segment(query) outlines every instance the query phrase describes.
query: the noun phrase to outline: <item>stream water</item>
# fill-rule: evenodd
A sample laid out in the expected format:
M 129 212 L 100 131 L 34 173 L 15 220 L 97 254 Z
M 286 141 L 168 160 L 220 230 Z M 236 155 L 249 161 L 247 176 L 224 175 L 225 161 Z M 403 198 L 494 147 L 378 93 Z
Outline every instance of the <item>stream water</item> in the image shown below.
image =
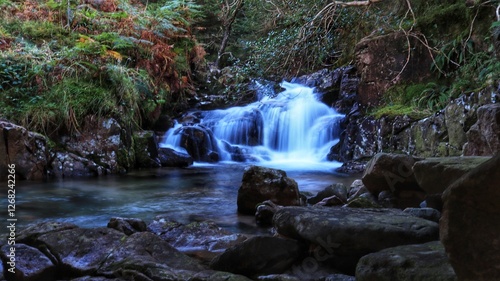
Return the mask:
M 342 163 L 325 161 L 327 152 L 338 140 L 340 130 L 338 125 L 343 116 L 321 102 L 313 89 L 290 83 L 283 83 L 284 91 L 278 94 L 262 95 L 260 100 L 247 106 L 204 112 L 201 124 L 213 132 L 222 161 L 215 164 L 196 163 L 189 168 L 165 168 L 136 172 L 125 175 L 89 179 L 40 182 L 19 182 L 16 188 L 16 206 L 17 226 L 44 221 L 54 220 L 74 223 L 82 227 L 105 226 L 111 217 L 121 217 L 140 218 L 150 222 L 156 215 L 167 215 L 180 222 L 186 223 L 194 221 L 211 220 L 232 231 L 244 233 L 253 233 L 261 231 L 255 225 L 253 217 L 237 215 L 237 193 L 245 167 L 252 164 L 282 169 L 298 182 L 300 191 L 315 193 L 333 183 L 342 182 L 349 186 L 353 179 L 333 172 Z M 229 154 L 224 148 L 229 146 L 247 150 L 252 160 L 245 163 L 231 162 Z M 161 145 L 185 151 L 180 145 L 179 125 L 167 133 Z M 7 204 L 5 195 L 2 204 Z
M 44 221 L 60 221 L 74 223 L 82 227 L 98 227 L 105 226 L 111 217 L 117 216 L 143 219 L 147 222 L 153 220 L 156 215 L 166 215 L 180 222 L 186 223 L 195 221 L 212 220 L 222 227 L 235 232 L 244 233 L 257 233 L 268 230 L 256 228 L 253 216 L 238 216 L 236 203 L 237 193 L 246 164 L 219 163 L 214 165 L 208 164 L 197 164 L 188 168 L 165 168 L 136 172 L 120 176 L 109 176 L 91 179 L 38 182 L 19 182 L 17 186 L 16 214 L 18 219 L 17 226 Z M 354 178 L 323 171 L 304 171 L 290 168 L 287 174 L 298 182 L 300 190 L 315 193 L 332 183 L 341 182 L 349 185 Z M 5 207 L 7 202 L 1 202 Z

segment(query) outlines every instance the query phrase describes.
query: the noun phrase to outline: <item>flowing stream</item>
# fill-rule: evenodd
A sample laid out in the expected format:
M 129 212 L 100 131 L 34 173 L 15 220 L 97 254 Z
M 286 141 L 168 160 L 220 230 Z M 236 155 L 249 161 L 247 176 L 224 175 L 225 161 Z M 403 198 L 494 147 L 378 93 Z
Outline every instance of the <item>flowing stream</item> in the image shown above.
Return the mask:
M 199 163 L 187 168 L 164 168 L 135 172 L 125 175 L 89 179 L 40 182 L 18 182 L 16 189 L 16 202 L 17 226 L 44 221 L 61 221 L 74 223 L 82 227 L 96 227 L 105 226 L 111 217 L 123 217 L 140 218 L 148 222 L 158 215 L 166 215 L 180 222 L 186 223 L 194 221 L 211 220 L 232 231 L 246 233 L 257 233 L 264 230 L 255 227 L 254 217 L 238 215 L 236 203 L 237 193 L 245 167 L 252 164 L 282 169 L 298 183 L 300 190 L 313 194 L 333 183 L 342 182 L 349 186 L 353 179 L 333 172 L 342 163 L 325 161 L 325 156 L 338 139 L 339 133 L 338 124 L 343 116 L 319 101 L 313 90 L 296 84 L 283 83 L 285 90 L 274 97 L 265 94 L 259 101 L 247 106 L 204 112 L 201 123 L 213 132 L 222 161 L 213 164 Z M 167 132 L 163 145 L 182 151 L 179 136 L 175 133 L 181 125 Z M 243 162 L 232 162 L 230 153 L 223 148 L 228 146 L 241 148 L 250 156 Z M 6 198 L 2 203 L 6 206 Z M 4 227 L 5 221 L 0 226 Z

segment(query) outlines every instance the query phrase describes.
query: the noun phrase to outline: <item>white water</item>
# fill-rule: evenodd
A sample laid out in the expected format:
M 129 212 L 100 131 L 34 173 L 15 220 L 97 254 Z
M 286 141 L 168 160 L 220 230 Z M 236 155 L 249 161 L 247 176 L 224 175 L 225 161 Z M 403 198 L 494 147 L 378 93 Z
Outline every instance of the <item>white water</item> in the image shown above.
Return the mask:
M 344 116 L 322 103 L 314 89 L 297 84 L 284 82 L 280 85 L 285 89 L 275 97 L 265 96 L 258 101 L 243 107 L 235 107 L 223 110 L 217 110 L 206 112 L 200 124 L 211 129 L 219 144 L 219 153 L 223 161 L 231 161 L 231 154 L 224 150 L 224 142 L 237 146 L 252 156 L 252 160 L 272 167 L 293 169 L 318 170 L 330 169 L 340 166 L 340 163 L 326 161 L 326 157 L 331 147 L 337 143 L 340 131 L 339 122 Z M 161 146 L 174 148 L 180 151 L 185 151 L 180 145 L 180 136 L 175 132 L 180 129 L 182 125 L 177 125 L 172 129 L 168 131 Z

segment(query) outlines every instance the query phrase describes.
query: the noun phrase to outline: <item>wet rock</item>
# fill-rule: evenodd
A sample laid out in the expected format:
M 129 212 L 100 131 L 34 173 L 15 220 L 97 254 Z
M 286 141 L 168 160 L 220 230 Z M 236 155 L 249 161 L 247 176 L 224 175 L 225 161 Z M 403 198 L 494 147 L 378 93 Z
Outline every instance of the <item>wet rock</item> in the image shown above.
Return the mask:
M 34 244 L 38 237 L 45 234 L 58 232 L 60 231 L 74 229 L 79 227 L 74 224 L 70 223 L 56 222 L 50 221 L 48 222 L 44 222 L 27 226 L 27 227 L 20 230 L 17 234 L 16 241 L 22 243 L 28 244 L 30 245 Z
M 314 204 L 318 203 L 324 199 L 330 197 L 335 196 L 342 202 L 347 202 L 347 189 L 345 185 L 341 183 L 336 183 L 338 184 L 332 184 L 316 194 L 316 195 L 312 197 L 307 199 L 307 203 L 310 204 Z
M 21 243 L 17 243 L 16 245 L 6 245 L 2 247 L 0 255 L 3 262 L 5 264 L 10 268 L 9 264 L 12 253 L 14 253 L 14 261 L 15 274 L 7 270 L 5 275 L 8 280 L 24 281 L 51 280 L 55 280 L 55 267 L 50 259 L 37 249 Z M 11 248 L 15 248 L 15 251 L 11 253 Z
M 329 207 L 285 207 L 276 213 L 273 220 L 274 225 L 278 233 L 285 236 L 306 241 L 319 245 L 324 248 L 326 252 L 323 256 L 332 267 L 347 272 L 353 272 L 357 262 L 364 255 L 387 248 L 402 245 L 422 243 L 438 239 L 438 224 L 430 221 L 415 217 L 394 209 L 368 209 Z
M 335 195 L 328 197 L 321 200 L 320 202 L 316 203 L 316 205 L 321 206 L 341 206 L 345 204 L 347 202 L 342 200 L 342 199 Z
M 158 152 L 158 156 L 160 163 L 162 167 L 187 167 L 192 165 L 193 163 L 193 159 L 189 154 L 176 151 L 174 149 L 168 148 L 159 148 Z
M 304 249 L 300 243 L 295 240 L 272 237 L 253 237 L 240 244 L 230 248 L 213 260 L 210 266 L 215 270 L 224 271 L 251 276 L 273 274 L 278 274 L 283 272 L 291 266 L 303 253 Z
M 414 216 L 418 217 L 439 223 L 440 217 L 441 217 L 441 213 L 437 210 L 432 208 L 407 208 L 402 211 L 404 212 Z
M 369 254 L 361 258 L 356 268 L 356 281 L 378 280 L 382 281 L 403 280 L 421 280 L 444 281 L 455 281 L 457 278 L 450 264 L 443 247 L 439 241 L 435 241 L 419 245 L 408 245 L 385 249 L 376 253 Z
M 139 232 L 133 234 L 122 240 L 120 246 L 109 249 L 108 256 L 102 260 L 98 270 L 102 274 L 112 274 L 123 277 L 127 275 L 129 270 L 137 272 L 144 275 L 153 280 L 187 280 L 197 272 L 206 269 L 195 260 L 183 254 L 156 235 L 149 232 Z
M 352 200 L 361 196 L 364 194 L 369 193 L 369 191 L 368 190 L 360 179 L 357 179 L 353 181 L 348 190 L 348 201 Z
M 277 205 L 272 202 L 273 201 L 267 200 L 258 205 L 256 211 L 255 216 L 257 225 L 265 227 L 266 226 L 271 226 L 272 224 L 272 219 L 276 211 L 282 208 L 282 206 Z
M 221 228 L 212 222 L 195 222 L 185 225 L 163 216 L 157 216 L 148 226 L 148 230 L 154 233 L 179 250 L 191 256 L 197 257 L 201 260 L 208 261 L 224 250 L 247 239 L 245 235 L 235 234 Z
M 80 277 L 69 280 L 72 281 L 125 281 L 125 279 L 118 278 L 114 278 L 110 279 L 105 277 L 93 276 L 82 276 L 84 277 Z
M 464 174 L 480 164 L 488 160 L 491 157 L 444 157 L 440 158 L 429 158 L 416 162 L 413 168 L 415 178 L 421 188 L 428 194 L 436 194 L 441 193 L 453 182 Z
M 121 238 L 127 237 L 122 233 L 114 229 L 104 228 L 90 229 L 75 228 L 54 232 L 50 232 L 39 236 L 36 240 L 36 245 L 44 245 L 41 249 L 47 255 L 57 261 L 58 267 L 58 273 L 60 273 L 62 278 L 69 278 L 94 274 L 102 264 L 114 250 L 122 246 Z
M 394 154 L 378 153 L 367 165 L 367 169 L 363 175 L 362 180 L 367 189 L 373 194 L 376 195 L 382 191 L 389 190 L 396 193 L 402 190 L 420 190 L 419 186 L 415 178 L 412 168 L 415 162 L 419 160 L 411 156 L 400 154 Z
M 147 226 L 146 224 L 143 220 L 139 219 L 131 218 L 127 218 L 113 217 L 115 218 L 111 218 L 107 225 L 108 228 L 112 228 L 124 233 L 124 234 L 129 235 L 130 235 L 137 232 L 142 232 L 147 231 Z
M 477 121 L 466 134 L 467 138 L 467 142 L 464 147 L 463 154 L 468 156 L 469 155 L 491 156 L 500 151 L 500 104 L 491 104 L 480 107 L 477 111 Z
M 106 171 L 105 168 L 86 158 L 81 157 L 76 155 L 72 153 L 64 152 L 56 152 L 54 158 L 51 163 L 50 176 L 57 178 L 67 178 L 90 177 L 95 177 L 103 175 Z
M 356 208 L 381 208 L 382 206 L 378 204 L 372 196 L 368 196 L 370 197 L 358 197 L 350 201 L 346 204 L 345 203 L 345 207 Z
M 134 146 L 136 165 L 134 165 L 138 168 L 155 168 L 161 166 L 158 153 L 158 144 L 155 136 L 152 131 L 141 131 L 139 132 L 135 132 L 133 136 L 134 142 Z
M 178 129 L 174 134 L 181 134 L 181 146 L 187 151 L 194 161 L 209 162 L 215 162 L 219 161 L 219 149 L 215 138 L 211 130 L 200 125 L 194 125 L 192 126 L 185 126 Z
M 10 167 L 7 165 L 15 165 L 16 179 L 40 180 L 47 178 L 47 168 L 49 157 L 49 150 L 47 146 L 47 139 L 42 135 L 29 131 L 23 127 L 11 123 L 6 121 L 0 120 L 0 179 L 4 180 L 7 179 L 8 172 Z
M 468 172 L 452 184 L 448 188 L 443 194 L 444 205 L 440 224 L 441 240 L 444 246 L 459 280 L 500 280 L 500 242 L 499 238 L 500 228 L 500 188 L 500 153 L 496 156 Z
M 238 196 L 237 200 L 238 212 L 245 214 L 254 215 L 256 211 L 257 204 L 269 200 L 276 204 L 283 206 L 296 206 L 300 205 L 300 197 L 297 183 L 292 179 L 287 177 L 286 172 L 282 170 L 268 168 L 256 166 L 250 166 L 245 169 L 242 180 L 242 183 L 238 191 Z

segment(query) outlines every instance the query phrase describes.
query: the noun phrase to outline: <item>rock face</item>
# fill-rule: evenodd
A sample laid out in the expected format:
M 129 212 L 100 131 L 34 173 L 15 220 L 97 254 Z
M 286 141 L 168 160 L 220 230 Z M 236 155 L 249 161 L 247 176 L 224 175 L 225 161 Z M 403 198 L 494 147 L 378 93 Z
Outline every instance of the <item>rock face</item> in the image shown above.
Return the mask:
M 490 156 L 500 151 L 500 104 L 493 104 L 480 107 L 477 111 L 477 121 L 470 129 L 467 133 L 467 143 L 464 148 L 463 155 L 483 155 Z
M 466 173 L 487 160 L 491 157 L 444 157 L 442 158 L 427 158 L 421 161 L 416 162 L 413 168 L 414 174 L 419 186 L 428 194 L 440 194 L 452 183 Z
M 286 207 L 276 212 L 273 220 L 276 229 L 279 234 L 318 245 L 324 248 L 328 257 L 329 263 L 336 268 L 348 271 L 353 271 L 359 259 L 363 256 L 386 248 L 410 244 L 415 244 L 438 240 L 438 224 L 430 221 L 408 215 L 399 210 L 391 209 L 365 209 L 338 207 Z
M 404 280 L 453 281 L 458 280 L 449 262 L 441 242 L 435 241 L 419 245 L 408 245 L 385 249 L 381 251 L 367 255 L 361 258 L 356 268 L 356 281 L 362 281 L 378 280 L 381 281 Z
M 478 166 L 454 182 L 443 194 L 444 203 L 440 227 L 441 240 L 444 246 L 459 280 L 500 280 L 500 274 L 500 224 L 500 184 L 500 153 L 490 160 Z
M 49 150 L 47 144 L 47 140 L 44 136 L 29 131 L 24 128 L 5 121 L 0 120 L 0 179 L 7 179 L 8 165 L 15 165 L 16 179 L 40 180 L 47 178 L 47 165 L 49 161 Z
M 272 237 L 255 237 L 249 239 L 242 243 L 234 247 L 230 248 L 212 261 L 211 268 L 217 270 L 224 271 L 251 276 L 271 274 L 278 274 L 283 272 L 291 266 L 303 254 L 304 248 L 295 240 Z
M 358 92 L 358 98 L 362 105 L 375 105 L 379 103 L 379 99 L 386 90 L 396 82 L 401 80 L 409 82 L 416 82 L 417 79 L 424 79 L 430 75 L 429 71 L 432 61 L 426 48 L 414 38 L 410 39 L 412 47 L 411 55 L 407 58 L 408 38 L 401 31 L 377 37 L 368 37 L 361 40 L 356 46 L 356 66 L 361 76 Z
M 254 215 L 256 211 L 257 204 L 269 200 L 276 204 L 284 206 L 296 206 L 300 205 L 300 197 L 297 184 L 294 179 L 288 178 L 285 171 L 257 166 L 250 166 L 245 169 L 242 180 L 242 184 L 238 191 L 238 196 L 237 200 L 238 212 L 245 214 Z

